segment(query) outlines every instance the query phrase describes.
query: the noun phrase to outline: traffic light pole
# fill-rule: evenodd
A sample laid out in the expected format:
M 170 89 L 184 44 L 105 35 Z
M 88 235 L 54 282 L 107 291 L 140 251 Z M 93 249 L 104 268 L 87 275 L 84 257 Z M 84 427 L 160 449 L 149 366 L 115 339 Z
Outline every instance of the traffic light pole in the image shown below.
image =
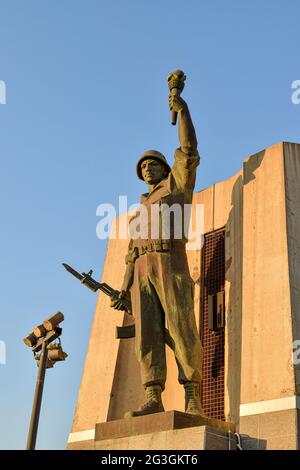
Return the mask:
M 46 367 L 52 367 L 58 361 L 64 361 L 68 355 L 62 349 L 60 339 L 58 345 L 50 345 L 55 339 L 59 338 L 62 333 L 62 328 L 57 326 L 64 320 L 64 315 L 60 312 L 56 312 L 56 313 L 43 322 L 43 324 L 38 326 L 29 334 L 23 340 L 26 345 L 31 348 L 36 360 L 38 361 L 38 372 L 33 403 L 26 449 L 31 450 L 35 449 L 40 414 Z M 40 355 L 35 354 L 41 351 Z M 52 350 L 47 350 L 49 346 Z
M 47 362 L 48 356 L 48 352 L 47 347 L 48 343 L 45 339 L 42 346 L 36 385 L 34 398 L 31 417 L 30 425 L 28 434 L 27 445 L 27 450 L 35 450 L 36 441 L 39 419 L 42 400 L 42 396 L 45 376 Z

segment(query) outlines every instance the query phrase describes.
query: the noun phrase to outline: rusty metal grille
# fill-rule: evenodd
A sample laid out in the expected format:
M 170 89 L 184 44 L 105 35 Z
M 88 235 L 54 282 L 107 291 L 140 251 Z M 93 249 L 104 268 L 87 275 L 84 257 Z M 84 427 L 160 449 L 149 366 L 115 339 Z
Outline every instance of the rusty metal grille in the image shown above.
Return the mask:
M 202 283 L 201 336 L 204 351 L 203 360 L 202 404 L 205 414 L 209 417 L 225 420 L 224 411 L 224 358 L 225 328 L 223 327 L 214 332 L 208 329 L 208 296 L 224 290 L 225 284 L 225 230 L 218 230 L 205 235 L 205 241 L 203 249 L 202 264 Z

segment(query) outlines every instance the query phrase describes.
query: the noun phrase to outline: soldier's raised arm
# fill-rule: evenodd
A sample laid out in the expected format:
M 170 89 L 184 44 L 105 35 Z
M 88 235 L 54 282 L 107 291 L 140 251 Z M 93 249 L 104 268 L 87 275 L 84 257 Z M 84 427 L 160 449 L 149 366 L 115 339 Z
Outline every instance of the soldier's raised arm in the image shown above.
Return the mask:
M 200 160 L 197 148 L 197 140 L 195 131 L 188 107 L 185 101 L 179 96 L 169 95 L 169 103 L 170 109 L 178 113 L 178 131 L 180 146 L 175 152 L 174 163 L 171 172 L 171 182 L 172 190 L 177 191 L 187 192 L 189 193 L 193 191 L 195 185 L 196 169 L 199 164 Z

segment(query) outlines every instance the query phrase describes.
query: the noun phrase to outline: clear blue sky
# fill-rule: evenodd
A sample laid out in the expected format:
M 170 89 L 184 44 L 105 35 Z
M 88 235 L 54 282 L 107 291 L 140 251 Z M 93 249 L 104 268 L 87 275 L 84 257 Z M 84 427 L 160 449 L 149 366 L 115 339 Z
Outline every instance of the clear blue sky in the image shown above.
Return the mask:
M 83 288 L 62 269 L 61 262 L 66 261 L 83 271 L 94 267 L 96 277 L 100 278 L 107 243 L 96 238 L 96 207 L 101 203 L 117 203 L 119 195 L 128 195 L 130 203 L 136 202 L 145 186 L 135 176 L 135 162 L 140 153 L 149 148 L 156 148 L 166 153 L 171 162 L 177 142 L 177 130 L 170 125 L 166 76 L 173 69 L 182 68 L 188 76 L 184 96 L 189 103 L 197 133 L 202 160 L 197 179 L 196 191 L 229 177 L 240 169 L 244 158 L 280 140 L 299 142 L 300 107 L 291 103 L 291 83 L 300 78 L 299 57 L 299 34 L 300 0 L 189 0 L 185 2 L 174 0 L 62 0 L 0 0 L 0 77 L 7 85 L 7 104 L 0 106 L 1 207 L 0 340 L 5 341 L 7 349 L 7 365 L 0 365 L 1 394 L 0 407 L 0 449 L 20 449 L 25 447 L 37 370 L 30 350 L 21 341 L 30 329 L 57 309 L 65 313 L 62 343 L 70 357 L 47 372 L 37 447 L 41 449 L 65 448 L 78 392 L 96 299 L 95 294 Z

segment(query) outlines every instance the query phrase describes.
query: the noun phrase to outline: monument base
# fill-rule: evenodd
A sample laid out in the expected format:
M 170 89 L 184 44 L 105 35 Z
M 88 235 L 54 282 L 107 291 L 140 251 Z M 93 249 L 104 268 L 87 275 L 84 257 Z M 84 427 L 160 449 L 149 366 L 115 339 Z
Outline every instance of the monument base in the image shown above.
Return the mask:
M 94 440 L 69 442 L 68 449 L 73 450 L 147 450 L 224 450 L 236 448 L 236 442 L 233 434 L 235 430 L 233 424 L 222 421 L 199 416 L 192 415 L 177 411 L 168 411 L 149 415 L 100 423 L 96 424 Z

